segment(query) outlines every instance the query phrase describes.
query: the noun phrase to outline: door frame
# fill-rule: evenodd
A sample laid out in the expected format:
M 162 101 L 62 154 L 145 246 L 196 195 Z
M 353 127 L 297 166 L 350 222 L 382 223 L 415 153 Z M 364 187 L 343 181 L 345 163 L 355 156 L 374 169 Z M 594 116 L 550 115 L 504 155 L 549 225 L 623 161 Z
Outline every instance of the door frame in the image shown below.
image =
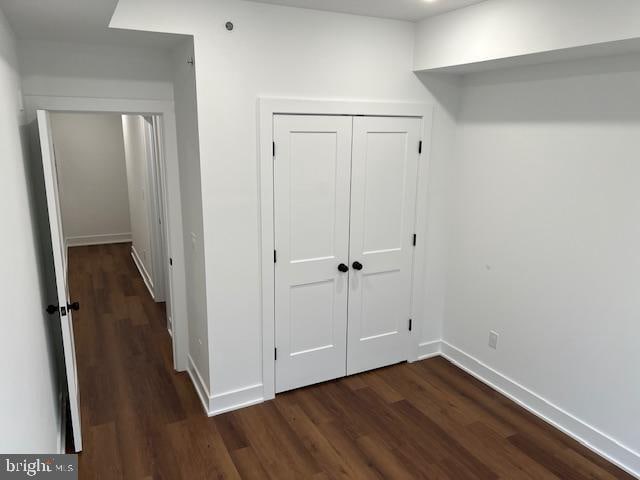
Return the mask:
M 427 238 L 428 184 L 428 169 L 432 140 L 433 106 L 427 103 L 352 101 L 283 98 L 277 97 L 259 97 L 257 101 L 259 194 L 260 265 L 261 269 L 260 279 L 262 334 L 262 374 L 263 400 L 275 399 L 275 278 L 274 251 L 273 115 L 335 115 L 358 116 L 410 117 L 422 119 L 422 136 L 423 148 L 418 167 L 416 210 L 416 232 L 418 239 L 414 254 L 411 311 L 414 327 L 410 333 L 410 343 L 407 357 L 410 363 L 417 360 L 423 322 L 426 322 L 423 298 L 426 291 L 426 269 L 427 247 L 426 242 L 421 240 Z
M 147 214 L 151 232 L 152 258 L 153 297 L 156 302 L 166 301 L 168 290 L 166 286 L 168 264 L 163 259 L 170 257 L 165 249 L 164 212 L 164 205 L 166 197 L 166 175 L 163 168 L 164 161 L 162 157 L 163 153 L 160 147 L 160 139 L 162 138 L 161 121 L 158 115 L 144 115 L 146 145 L 148 190 L 149 194 L 149 208 Z M 168 320 L 170 325 L 171 318 L 169 316 Z
M 37 109 L 52 112 L 138 114 L 158 117 L 163 143 L 159 160 L 164 168 L 160 169 L 164 176 L 161 180 L 162 186 L 160 194 L 164 196 L 164 232 L 168 257 L 171 261 L 167 269 L 171 278 L 168 295 L 172 298 L 167 303 L 172 312 L 167 312 L 172 322 L 172 340 L 174 369 L 178 371 L 186 371 L 188 366 L 188 341 L 185 263 L 178 155 L 175 110 L 173 101 L 82 97 L 67 97 L 26 95 L 24 100 L 28 123 L 35 121 Z

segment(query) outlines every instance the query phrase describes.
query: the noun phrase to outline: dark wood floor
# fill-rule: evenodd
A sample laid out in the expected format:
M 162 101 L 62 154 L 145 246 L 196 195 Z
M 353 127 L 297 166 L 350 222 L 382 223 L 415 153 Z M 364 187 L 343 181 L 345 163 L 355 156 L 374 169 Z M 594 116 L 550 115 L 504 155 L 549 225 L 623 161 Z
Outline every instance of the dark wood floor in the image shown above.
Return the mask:
M 165 326 L 164 304 L 153 303 L 129 256 L 129 244 L 71 248 L 69 265 L 72 296 L 83 304 L 74 321 L 79 371 L 84 448 L 79 465 L 81 479 L 211 479 L 215 478 L 282 479 L 378 478 L 401 479 L 617 479 L 632 478 L 566 436 L 440 358 L 395 366 L 279 395 L 277 400 L 207 419 L 187 375 L 172 370 L 170 339 Z

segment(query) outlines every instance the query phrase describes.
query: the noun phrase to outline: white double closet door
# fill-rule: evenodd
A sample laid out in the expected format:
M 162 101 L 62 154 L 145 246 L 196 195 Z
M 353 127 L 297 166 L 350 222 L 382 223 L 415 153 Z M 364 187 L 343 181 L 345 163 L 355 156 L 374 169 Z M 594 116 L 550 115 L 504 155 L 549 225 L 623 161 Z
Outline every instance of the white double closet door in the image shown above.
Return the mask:
M 408 352 L 417 177 L 421 120 L 416 118 L 387 117 L 313 116 L 275 115 L 274 120 L 274 225 L 276 254 L 275 281 L 276 393 L 408 360 Z

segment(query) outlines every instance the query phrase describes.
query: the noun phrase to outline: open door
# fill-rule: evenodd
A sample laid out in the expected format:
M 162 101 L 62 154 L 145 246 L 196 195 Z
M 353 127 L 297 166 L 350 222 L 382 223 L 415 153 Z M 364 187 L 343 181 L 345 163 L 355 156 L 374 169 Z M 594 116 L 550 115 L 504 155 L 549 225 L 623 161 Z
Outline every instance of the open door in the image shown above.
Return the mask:
M 82 451 L 82 446 L 79 395 L 74 337 L 71 310 L 78 308 L 77 304 L 73 305 L 70 301 L 69 295 L 66 246 L 62 229 L 62 221 L 59 198 L 59 186 L 49 113 L 38 109 L 37 116 L 42 156 L 44 179 L 46 194 L 54 263 L 59 319 L 60 317 L 64 354 L 64 359 L 68 389 L 68 402 L 71 416 L 75 451 Z

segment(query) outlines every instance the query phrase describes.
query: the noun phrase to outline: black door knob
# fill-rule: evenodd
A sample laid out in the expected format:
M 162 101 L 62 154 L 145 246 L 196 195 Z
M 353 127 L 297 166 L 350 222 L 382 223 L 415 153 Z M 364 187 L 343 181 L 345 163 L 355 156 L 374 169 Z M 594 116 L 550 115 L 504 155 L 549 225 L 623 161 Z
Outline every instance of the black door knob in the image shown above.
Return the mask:
M 67 306 L 69 310 L 73 310 L 77 311 L 80 309 L 80 305 L 79 302 L 74 302 L 72 303 L 68 303 Z
M 344 273 L 348 272 L 349 268 L 348 266 L 343 263 L 342 263 L 338 266 L 338 270 L 343 273 Z
M 358 271 L 363 269 L 363 265 L 360 262 L 356 261 L 354 262 L 353 262 L 352 266 L 354 270 L 358 270 Z
M 58 312 L 59 308 L 57 305 L 48 305 L 46 312 L 51 315 Z

